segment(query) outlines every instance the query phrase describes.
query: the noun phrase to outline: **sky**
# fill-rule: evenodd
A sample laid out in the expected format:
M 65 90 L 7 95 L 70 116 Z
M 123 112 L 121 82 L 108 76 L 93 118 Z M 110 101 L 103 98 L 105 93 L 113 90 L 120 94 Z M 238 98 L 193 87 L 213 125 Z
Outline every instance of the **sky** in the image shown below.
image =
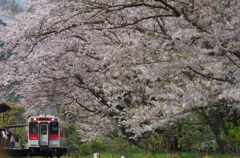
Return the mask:
M 16 4 L 17 3 L 24 8 L 24 2 L 29 1 L 27 0 L 15 0 Z
M 23 9 L 24 7 L 24 2 L 28 1 L 30 0 L 15 0 L 15 2 L 19 4 Z M 4 21 L 7 21 L 12 19 L 9 19 L 3 16 L 0 16 L 0 19 Z M 0 12 L 1 10 L 1 5 L 0 7 Z

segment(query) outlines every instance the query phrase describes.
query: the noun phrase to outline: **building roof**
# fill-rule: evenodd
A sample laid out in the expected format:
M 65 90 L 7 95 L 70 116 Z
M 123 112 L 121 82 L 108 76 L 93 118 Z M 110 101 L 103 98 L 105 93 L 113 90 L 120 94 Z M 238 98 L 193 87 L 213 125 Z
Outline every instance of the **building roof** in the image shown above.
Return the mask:
M 12 108 L 5 103 L 0 103 L 0 113 L 6 112 L 7 110 L 11 110 Z
M 6 125 L 3 127 L 8 128 L 13 128 L 22 127 L 26 127 L 28 125 L 26 124 L 16 124 L 14 125 Z

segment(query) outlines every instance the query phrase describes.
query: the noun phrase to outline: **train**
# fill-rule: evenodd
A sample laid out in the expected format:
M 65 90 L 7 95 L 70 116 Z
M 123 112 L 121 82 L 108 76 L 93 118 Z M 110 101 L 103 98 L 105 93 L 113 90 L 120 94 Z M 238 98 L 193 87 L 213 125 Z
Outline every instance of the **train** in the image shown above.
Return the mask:
M 30 116 L 27 121 L 27 128 L 28 138 L 27 149 L 29 150 L 28 155 L 31 156 L 43 156 L 48 158 L 49 157 L 51 158 L 55 156 L 59 158 L 67 153 L 68 140 L 69 136 L 68 126 L 67 122 L 66 122 L 62 120 L 58 117 L 50 115 L 41 115 L 37 116 Z
M 18 128 L 26 128 L 27 134 L 27 140 L 28 140 L 26 145 L 21 145 L 17 148 L 9 148 L 3 147 L 1 143 L 0 144 L 0 155 L 5 154 L 12 157 L 17 157 L 42 156 L 48 158 L 48 157 L 52 158 L 55 156 L 59 158 L 67 153 L 67 149 L 68 145 L 69 137 L 68 123 L 64 121 L 58 117 L 51 115 L 40 115 L 36 116 L 28 116 L 26 124 L 4 125 L 4 122 L 2 122 L 4 128 L 9 128 L 13 129 Z M 4 112 L 11 110 L 11 107 L 5 103 L 0 103 L 0 114 L 2 114 L 2 121 L 4 117 Z M 0 132 L 0 142 L 4 142 L 3 141 L 2 132 Z

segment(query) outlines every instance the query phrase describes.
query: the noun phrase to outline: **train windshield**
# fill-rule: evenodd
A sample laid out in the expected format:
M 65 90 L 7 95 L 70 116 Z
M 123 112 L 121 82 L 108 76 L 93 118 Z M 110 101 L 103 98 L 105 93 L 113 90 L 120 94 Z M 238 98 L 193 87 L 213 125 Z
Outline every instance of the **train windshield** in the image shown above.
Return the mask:
M 29 134 L 38 134 L 38 122 L 30 122 L 29 125 Z
M 58 126 L 59 126 L 58 122 L 51 122 L 50 125 L 50 134 L 58 134 L 59 130 Z

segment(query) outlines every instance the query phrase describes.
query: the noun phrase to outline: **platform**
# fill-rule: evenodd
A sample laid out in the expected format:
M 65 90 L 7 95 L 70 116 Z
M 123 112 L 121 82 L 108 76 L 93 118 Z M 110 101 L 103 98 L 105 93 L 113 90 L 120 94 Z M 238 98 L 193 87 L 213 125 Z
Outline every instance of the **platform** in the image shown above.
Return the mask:
M 28 156 L 28 152 L 29 150 L 28 149 L 24 149 L 10 148 L 0 148 L 0 153 L 1 155 L 4 154 L 8 156 L 17 157 L 27 157 Z

